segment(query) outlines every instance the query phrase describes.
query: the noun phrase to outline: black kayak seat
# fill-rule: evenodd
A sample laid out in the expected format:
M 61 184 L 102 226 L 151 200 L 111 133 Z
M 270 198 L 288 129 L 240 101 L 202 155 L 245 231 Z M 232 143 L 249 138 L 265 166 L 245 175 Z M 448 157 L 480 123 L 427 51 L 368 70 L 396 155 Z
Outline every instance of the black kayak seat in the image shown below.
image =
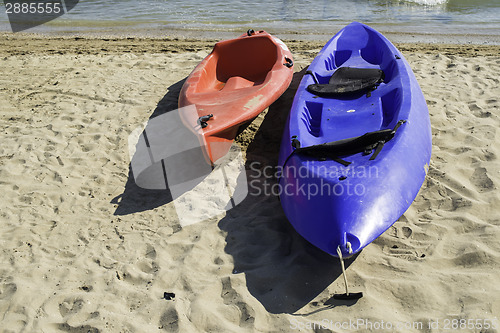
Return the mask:
M 317 83 L 309 85 L 307 88 L 308 91 L 319 96 L 333 96 L 354 93 L 374 90 L 384 79 L 384 73 L 382 70 L 373 68 L 365 68 L 339 67 L 333 74 L 327 84 L 321 84 Z
M 352 155 L 362 152 L 367 155 L 372 153 L 373 150 L 375 150 L 369 160 L 373 160 L 378 156 L 384 145 L 394 137 L 396 132 L 407 120 L 399 120 L 393 129 L 384 129 L 366 133 L 361 136 L 339 140 L 311 146 L 300 147 L 300 143 L 295 137 L 292 143 L 295 149 L 293 151 L 284 163 L 285 166 L 290 157 L 295 154 L 308 156 L 322 160 L 333 160 L 346 166 L 352 163 L 344 160 L 340 157 Z

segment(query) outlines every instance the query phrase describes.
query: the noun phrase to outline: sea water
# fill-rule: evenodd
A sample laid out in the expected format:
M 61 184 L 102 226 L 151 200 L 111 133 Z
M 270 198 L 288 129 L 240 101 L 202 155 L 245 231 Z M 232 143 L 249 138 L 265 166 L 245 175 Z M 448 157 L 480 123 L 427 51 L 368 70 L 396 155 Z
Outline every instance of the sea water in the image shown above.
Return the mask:
M 100 33 L 135 36 L 139 35 L 160 37 L 181 35 L 191 37 L 222 37 L 236 36 L 250 28 L 257 30 L 265 30 L 278 35 L 300 39 L 326 39 L 351 21 L 358 21 L 370 25 L 384 33 L 395 34 L 411 39 L 412 36 L 422 41 L 444 40 L 449 41 L 484 43 L 497 44 L 500 34 L 500 0 L 254 0 L 250 1 L 230 0 L 80 0 L 76 7 L 65 15 L 43 25 L 29 29 L 25 32 L 65 34 Z M 3 2 L 0 6 L 0 31 L 10 31 L 8 20 Z

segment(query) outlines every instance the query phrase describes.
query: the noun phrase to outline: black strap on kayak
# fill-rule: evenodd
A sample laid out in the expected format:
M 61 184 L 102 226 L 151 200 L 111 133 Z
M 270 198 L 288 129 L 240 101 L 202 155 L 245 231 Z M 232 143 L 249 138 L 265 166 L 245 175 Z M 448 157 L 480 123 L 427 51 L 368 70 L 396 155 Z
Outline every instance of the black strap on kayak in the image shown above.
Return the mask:
M 393 129 L 386 129 L 365 133 L 364 135 L 352 138 L 344 139 L 317 145 L 304 147 L 300 147 L 300 143 L 296 136 L 292 137 L 292 146 L 295 148 L 284 163 L 283 167 L 287 164 L 288 160 L 295 154 L 310 156 L 322 160 L 333 160 L 345 166 L 349 165 L 352 163 L 339 158 L 342 156 L 347 156 L 362 152 L 366 155 L 371 154 L 374 149 L 375 151 L 369 160 L 374 160 L 380 153 L 384 145 L 393 138 L 396 132 L 407 120 L 399 120 Z
M 315 74 L 315 73 L 310 70 L 308 70 L 304 73 L 312 76 L 315 83 L 315 84 L 319 85 L 319 82 Z
M 308 85 L 307 90 L 315 95 L 328 97 L 329 96 L 335 96 L 354 93 L 374 90 L 384 79 L 384 73 L 381 69 L 365 68 L 339 67 L 333 74 L 330 79 L 328 84 L 319 84 L 317 79 L 313 72 L 308 70 L 305 74 L 310 74 L 314 77 L 315 84 Z
M 375 151 L 371 157 L 370 156 L 370 160 L 374 160 L 378 155 L 381 151 L 383 147 L 386 142 L 393 138 L 397 130 L 402 124 L 406 122 L 406 120 L 400 120 L 396 125 L 390 134 L 391 134 L 391 138 L 390 136 L 389 140 L 381 140 L 377 142 L 375 147 Z

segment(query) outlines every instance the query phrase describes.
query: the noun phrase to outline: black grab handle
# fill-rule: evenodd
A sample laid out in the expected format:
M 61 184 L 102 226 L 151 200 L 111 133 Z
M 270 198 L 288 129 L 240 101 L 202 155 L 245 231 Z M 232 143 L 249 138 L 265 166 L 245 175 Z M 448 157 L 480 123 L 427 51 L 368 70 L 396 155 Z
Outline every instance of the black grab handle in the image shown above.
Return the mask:
M 253 29 L 249 29 L 247 32 L 248 37 L 249 36 L 251 36 L 256 33 L 255 32 Z
M 208 125 L 207 121 L 211 119 L 213 116 L 213 114 L 207 114 L 209 115 L 202 116 L 198 118 L 199 123 L 202 129 L 203 128 L 204 128 L 208 126 Z
M 285 61 L 287 61 L 282 65 L 284 65 L 289 68 L 293 67 L 293 60 L 291 58 L 285 57 Z

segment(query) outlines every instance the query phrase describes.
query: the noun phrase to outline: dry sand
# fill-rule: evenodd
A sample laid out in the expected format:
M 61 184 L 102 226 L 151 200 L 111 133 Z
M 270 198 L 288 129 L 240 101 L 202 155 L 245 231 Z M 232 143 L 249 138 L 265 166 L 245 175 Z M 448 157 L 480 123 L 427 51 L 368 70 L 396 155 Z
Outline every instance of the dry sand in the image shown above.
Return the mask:
M 175 208 L 167 192 L 142 190 L 136 186 L 129 170 L 128 135 L 153 115 L 175 108 L 182 81 L 209 52 L 214 41 L 134 39 L 40 38 L 35 36 L 7 34 L 0 36 L 0 182 L 2 197 L 0 205 L 0 332 L 342 332 L 499 332 L 500 321 L 500 222 L 499 218 L 500 150 L 499 146 L 500 106 L 499 90 L 500 46 L 398 44 L 414 71 L 429 105 L 433 137 L 433 153 L 428 177 L 413 205 L 392 227 L 349 263 L 348 274 L 352 291 L 362 291 L 365 296 L 357 302 L 335 301 L 331 296 L 344 290 L 338 260 L 319 251 L 296 234 L 287 221 L 276 196 L 251 195 L 228 213 L 182 228 Z M 276 165 L 282 126 L 302 74 L 323 43 L 286 41 L 295 56 L 296 73 L 288 91 L 237 138 L 248 162 Z

